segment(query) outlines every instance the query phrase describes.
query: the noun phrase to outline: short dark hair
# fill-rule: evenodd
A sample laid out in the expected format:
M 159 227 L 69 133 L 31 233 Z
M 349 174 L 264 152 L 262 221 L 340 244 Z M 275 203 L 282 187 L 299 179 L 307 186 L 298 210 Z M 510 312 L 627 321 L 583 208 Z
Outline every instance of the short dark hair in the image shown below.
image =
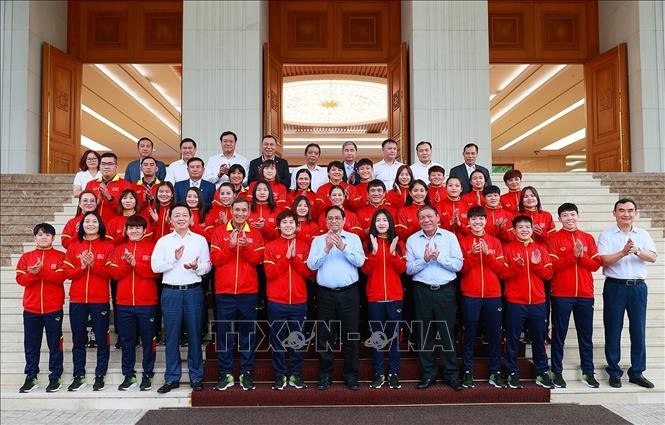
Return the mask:
M 327 218 L 328 215 L 330 211 L 336 210 L 340 212 L 343 218 L 345 218 L 345 214 L 344 210 L 340 207 L 335 205 L 330 205 L 332 206 L 328 206 L 325 211 L 325 217 Z
M 100 154 L 93 150 L 88 149 L 84 152 L 80 159 L 79 164 L 79 169 L 82 171 L 86 171 L 90 168 L 87 165 L 87 158 L 90 153 L 94 154 L 98 161 L 98 166 L 99 168 Z
M 445 177 L 445 170 L 442 166 L 436 165 L 432 165 L 428 170 L 428 177 L 431 173 L 435 172 L 439 172 L 443 174 Z
M 485 180 L 486 181 L 488 180 L 485 178 L 485 174 L 480 170 L 476 169 L 477 170 L 472 171 L 470 175 L 469 174 L 469 179 L 470 181 L 474 174 L 481 174 Z
M 479 150 L 479 148 L 477 144 L 473 143 L 468 143 L 463 147 L 463 151 L 464 151 L 469 148 L 474 147 L 477 153 Z
M 333 167 L 337 168 L 341 170 L 344 170 L 344 166 L 342 162 L 337 160 L 333 161 L 331 161 L 327 166 L 327 172 L 331 172 L 330 171 Z
M 229 175 L 233 172 L 238 171 L 242 173 L 243 177 L 243 179 L 246 175 L 246 171 L 242 165 L 238 164 L 232 164 L 229 168 L 227 174 Z
M 417 180 L 412 181 L 409 186 L 409 193 L 406 198 L 404 205 L 409 206 L 413 204 L 413 199 L 410 193 L 413 188 L 418 185 L 422 186 L 425 190 L 426 196 L 425 194 L 424 204 L 430 204 L 429 196 L 428 191 L 428 186 L 424 181 L 420 179 L 415 179 Z
M 439 213 L 437 209 L 433 206 L 430 204 L 426 204 L 421 206 L 420 206 L 417 213 L 417 216 L 419 216 L 421 212 L 427 210 L 433 210 L 438 217 Z
M 462 182 L 460 177 L 454 176 L 450 176 L 446 179 L 445 184 L 446 185 L 447 185 L 449 181 L 454 180 L 458 180 L 460 183 L 461 184 Z
M 467 216 L 470 220 L 470 218 L 478 216 L 479 217 L 487 217 L 487 213 L 485 208 L 481 206 L 474 206 L 469 209 L 467 213 Z
M 220 143 L 224 137 L 229 135 L 233 136 L 235 142 L 236 141 L 237 143 L 237 136 L 234 132 L 230 131 L 224 131 L 220 136 Z
M 277 138 L 274 136 L 270 134 L 267 134 L 262 137 L 262 141 L 267 138 L 273 139 L 274 142 L 277 143 Z
M 395 140 L 388 138 L 390 139 L 386 139 L 382 142 L 381 146 L 382 150 L 384 148 L 386 144 L 391 143 L 393 143 L 398 146 L 398 144 Z
M 533 225 L 533 221 L 531 217 L 527 215 L 520 214 L 520 215 L 515 216 L 512 221 L 512 227 L 515 228 L 518 223 L 523 222 L 527 222 L 532 225 Z
M 338 185 L 331 185 L 330 190 L 329 188 L 328 193 L 329 197 L 331 195 L 333 191 L 338 189 L 342 191 L 344 194 L 346 199 L 346 197 L 347 193 L 342 186 Z
M 171 217 L 172 214 L 175 209 L 179 207 L 183 207 L 186 208 L 190 216 L 191 216 L 191 210 L 187 204 L 183 202 L 178 202 L 170 207 L 168 216 Z
M 307 174 L 310 179 L 309 187 L 310 191 L 312 188 L 311 184 L 312 176 L 310 171 L 306 168 L 301 168 L 303 169 L 299 169 L 296 173 L 295 179 L 296 185 L 296 190 L 298 190 L 298 179 L 301 174 Z
M 424 145 L 428 145 L 431 150 L 432 148 L 432 146 L 430 142 L 426 141 L 422 141 L 418 143 L 415 148 L 416 148 L 416 151 L 420 146 Z
M 373 169 L 373 162 L 368 158 L 362 158 L 357 162 L 357 166 L 358 168 L 362 166 L 368 165 L 372 167 Z
M 579 213 L 578 207 L 573 203 L 572 203 L 566 202 L 568 203 L 564 203 L 559 206 L 557 212 L 559 216 L 563 213 L 566 212 L 570 212 L 575 211 L 573 212 Z
M 619 204 L 632 203 L 635 208 L 636 212 L 638 208 L 636 203 L 633 199 L 629 198 L 622 198 L 615 202 L 614 206 L 613 211 L 616 211 L 617 207 Z
M 51 224 L 43 222 L 36 225 L 33 230 L 33 235 L 35 236 L 41 231 L 46 234 L 49 234 L 54 236 L 56 235 L 56 231 L 54 227 Z
M 494 193 L 500 195 L 501 193 L 501 191 L 499 187 L 495 185 L 493 185 L 486 187 L 483 191 L 483 195 L 486 196 L 486 195 Z
M 145 160 L 152 159 L 155 163 L 156 164 L 157 164 L 157 160 L 153 157 L 151 156 L 147 156 L 143 158 L 140 161 L 140 165 L 143 165 L 143 163 Z
M 85 232 L 83 222 L 88 215 L 94 215 L 97 219 L 99 223 L 99 227 L 98 234 L 101 240 L 105 239 L 106 232 L 106 228 L 101 217 L 97 211 L 91 211 L 84 213 L 81 219 L 79 227 L 77 232 L 79 241 L 84 241 Z
M 345 141 L 342 146 L 342 151 L 346 146 L 351 145 L 352 145 L 357 152 L 358 149 L 356 143 L 352 141 Z
M 196 149 L 197 145 L 195 141 L 193 139 L 189 138 L 185 138 L 183 139 L 182 139 L 179 145 L 179 147 L 182 147 L 183 144 L 189 142 L 193 144 Z
M 306 155 L 308 150 L 312 147 L 316 147 L 318 150 L 320 156 L 321 152 L 321 148 L 318 144 L 314 143 L 310 143 L 305 147 L 304 152 L 305 156 Z
M 100 166 L 101 164 L 101 160 L 105 158 L 113 158 L 117 165 L 118 160 L 117 155 L 112 152 L 106 152 L 100 156 Z
M 504 183 L 507 183 L 507 181 L 513 178 L 517 177 L 521 179 L 523 178 L 521 171 L 516 169 L 512 169 L 505 172 L 503 178 Z
M 145 218 L 139 215 L 133 215 L 128 217 L 126 221 L 124 226 L 125 230 L 129 228 L 130 227 L 141 227 L 145 229 L 147 228 L 147 222 Z
M 237 197 L 232 201 L 231 206 L 231 208 L 237 204 L 243 203 L 247 204 L 247 205 L 249 209 L 250 204 L 249 200 L 243 197 Z
M 272 213 L 276 209 L 276 203 L 274 193 L 272 187 L 268 181 L 261 179 L 254 184 L 251 195 L 252 197 L 250 205 L 250 209 L 253 213 L 257 208 L 257 204 L 256 193 L 259 185 L 264 184 L 268 190 L 267 206 Z
M 384 182 L 382 180 L 378 179 L 374 179 L 367 183 L 367 191 L 372 188 L 375 187 L 381 187 L 384 191 L 385 192 L 386 191 L 386 187 Z
M 201 162 L 202 166 L 206 167 L 205 166 L 205 162 L 199 157 L 191 157 L 187 162 L 187 166 L 189 166 L 192 162 L 196 162 L 197 161 Z
M 124 209 L 121 200 L 125 198 L 125 197 L 129 195 L 133 197 L 135 201 L 135 205 L 134 210 L 136 214 L 141 210 L 141 206 L 139 196 L 135 190 L 129 188 L 122 191 L 118 198 L 118 204 L 116 208 L 117 214 L 121 215 Z
M 141 141 L 146 140 L 149 142 L 150 142 L 151 147 L 154 149 L 154 144 L 151 139 L 150 139 L 147 137 L 142 137 L 138 139 L 137 144 L 137 148 Z
M 288 210 L 284 210 L 278 214 L 276 218 L 276 223 L 278 227 L 279 225 L 284 218 L 292 218 L 297 224 L 298 220 L 297 216 L 294 211 Z

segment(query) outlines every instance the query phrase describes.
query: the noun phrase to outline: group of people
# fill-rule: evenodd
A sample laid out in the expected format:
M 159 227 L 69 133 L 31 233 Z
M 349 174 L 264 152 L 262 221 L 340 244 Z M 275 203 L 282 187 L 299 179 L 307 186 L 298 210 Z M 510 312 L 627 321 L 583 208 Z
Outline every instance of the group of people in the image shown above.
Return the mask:
M 235 385 L 232 364 L 235 348 L 240 354 L 239 385 L 245 390 L 254 389 L 253 372 L 260 313 L 265 306 L 275 380 L 272 389 L 307 388 L 302 376 L 304 353 L 312 339 L 320 358 L 319 390 L 331 387 L 335 346 L 341 344 L 344 358 L 343 381 L 350 390 L 359 390 L 359 334 L 371 334 L 365 344 L 372 347 L 374 375 L 369 387 L 399 389 L 400 353 L 404 347 L 417 352 L 421 367 L 420 389 L 427 389 L 437 381 L 437 354 L 442 360 L 444 382 L 456 390 L 474 387 L 474 342 L 481 333 L 489 346 L 489 384 L 498 388 L 521 388 L 518 354 L 523 331 L 529 332 L 538 385 L 549 388 L 567 386 L 562 374 L 564 341 L 572 312 L 577 330 L 583 383 L 598 388 L 594 373 L 592 339 L 594 293 L 592 273 L 602 267 L 605 275 L 604 298 L 605 349 L 610 387 L 621 387 L 620 342 L 624 311 L 629 312 L 631 343 L 630 383 L 653 388 L 645 376 L 646 264 L 656 262 L 655 244 L 647 232 L 633 225 L 638 206 L 632 199 L 617 200 L 613 212 L 617 224 L 600 235 L 598 241 L 578 228 L 579 210 L 573 203 L 562 203 L 557 212 L 561 228 L 557 230 L 551 213 L 543 209 L 537 189 L 531 186 L 521 187 L 522 172 L 513 169 L 504 175 L 507 192 L 492 184 L 488 170 L 476 163 L 478 146 L 471 143 L 463 148 L 464 163 L 452 168 L 446 179 L 444 167 L 432 162 L 432 145 L 422 141 L 416 147 L 418 161 L 411 166 L 397 162 L 398 144 L 389 138 L 382 143 L 383 159 L 375 164 L 369 159 L 356 160 L 357 146 L 352 141 L 342 144 L 342 160 L 319 166 L 320 147 L 312 143 L 305 148 L 305 164 L 290 172 L 288 162 L 276 156 L 277 140 L 270 135 L 262 139 L 261 156 L 251 161 L 236 153 L 237 135 L 227 130 L 220 138 L 222 152 L 205 162 L 196 155 L 196 141 L 184 138 L 180 144 L 181 159 L 167 166 L 153 157 L 153 143 L 145 137 L 138 141 L 139 159 L 128 164 L 123 179 L 118 173 L 118 158 L 112 153 L 84 152 L 73 188 L 79 200 L 79 209 L 60 234 L 65 253 L 53 248 L 56 231 L 48 222 L 34 227 L 36 249 L 22 255 L 16 269 L 16 281 L 24 287 L 25 381 L 21 393 L 37 389 L 42 335 L 45 329 L 50 356 L 48 393 L 60 390 L 63 371 L 62 338 L 64 280 L 71 279 L 69 319 L 72 332 L 74 377 L 68 391 L 77 391 L 86 386 L 86 326 L 90 320 L 98 351 L 93 390 L 103 390 L 109 359 L 111 310 L 122 356 L 123 389 L 151 390 L 157 341 L 161 334 L 163 318 L 166 368 L 161 394 L 179 387 L 181 376 L 180 345 L 185 339 L 190 385 L 196 392 L 203 389 L 202 337 L 207 331 L 209 306 L 214 312 L 219 378 L 213 389 L 223 391 Z M 137 344 L 143 349 L 142 377 L 139 383 L 135 366 Z M 545 348 L 551 315 L 551 369 Z M 461 339 L 462 370 L 457 370 L 457 339 Z M 207 281 L 214 296 L 214 305 L 206 304 Z M 502 374 L 501 344 L 506 344 Z M 358 329 L 366 320 L 369 330 Z

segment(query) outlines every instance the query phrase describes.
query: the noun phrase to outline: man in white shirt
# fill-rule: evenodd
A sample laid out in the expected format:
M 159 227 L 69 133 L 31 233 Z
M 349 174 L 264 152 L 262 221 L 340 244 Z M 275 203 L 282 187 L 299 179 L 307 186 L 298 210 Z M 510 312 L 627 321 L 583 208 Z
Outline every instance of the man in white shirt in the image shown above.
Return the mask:
M 620 389 L 623 372 L 619 364 L 621 351 L 621 335 L 626 311 L 629 321 L 631 366 L 628 370 L 629 382 L 647 388 L 653 388 L 654 384 L 644 377 L 643 373 L 646 369 L 646 346 L 645 341 L 647 301 L 648 291 L 646 283 L 647 269 L 646 263 L 655 263 L 657 256 L 654 241 L 646 230 L 634 226 L 633 222 L 637 215 L 637 204 L 632 199 L 622 198 L 615 203 L 613 214 L 617 224 L 602 232 L 598 240 L 598 251 L 602 260 L 605 279 L 603 291 L 603 320 L 605 331 L 605 353 L 607 364 L 606 370 L 609 376 L 609 386 Z
M 216 185 L 216 189 L 223 183 L 228 181 L 228 170 L 231 165 L 238 164 L 242 166 L 247 174 L 249 166 L 249 160 L 245 157 L 236 153 L 237 139 L 237 135 L 231 131 L 226 131 L 221 134 L 220 139 L 222 149 L 222 153 L 211 156 L 208 160 L 204 175 L 204 179 Z M 243 184 L 247 184 L 247 178 L 244 179 Z
M 436 163 L 431 160 L 432 154 L 432 146 L 430 142 L 422 141 L 416 145 L 416 153 L 419 160 L 410 166 L 415 180 L 420 179 L 429 185 L 429 175 L 428 171 L 430 167 L 437 165 L 441 166 L 440 164 Z
M 202 276 L 211 271 L 211 265 L 208 245 L 205 238 L 191 231 L 189 227 L 192 218 L 190 209 L 185 204 L 177 204 L 169 210 L 169 218 L 174 230 L 157 241 L 151 259 L 151 266 L 154 273 L 163 273 L 162 284 L 161 307 L 166 335 L 165 342 L 166 367 L 165 372 L 165 384 L 158 389 L 158 393 L 164 394 L 178 387 L 182 375 L 179 343 L 182 327 L 185 326 L 188 337 L 188 361 L 190 385 L 194 391 L 201 391 L 204 372 L 201 345 L 201 333 L 203 313 L 203 290 L 201 284 Z
M 171 182 L 174 186 L 177 182 L 189 179 L 189 174 L 187 168 L 187 161 L 195 156 L 197 148 L 196 142 L 190 138 L 184 138 L 180 143 L 180 147 L 181 159 L 175 161 L 168 166 L 165 181 Z
M 398 168 L 403 164 L 396 160 L 398 153 L 398 146 L 397 142 L 391 139 L 387 139 L 382 142 L 383 159 L 373 165 L 374 173 L 374 178 L 377 179 L 382 180 L 387 188 L 393 187 Z
M 299 167 L 295 168 L 291 174 L 291 181 L 290 190 L 297 190 L 296 178 L 297 172 L 301 169 L 308 169 L 310 172 L 312 177 L 311 184 L 311 189 L 315 192 L 319 187 L 328 182 L 327 168 L 319 166 L 317 163 L 321 153 L 321 149 L 319 145 L 314 143 L 310 143 L 305 148 L 305 153 L 306 163 Z

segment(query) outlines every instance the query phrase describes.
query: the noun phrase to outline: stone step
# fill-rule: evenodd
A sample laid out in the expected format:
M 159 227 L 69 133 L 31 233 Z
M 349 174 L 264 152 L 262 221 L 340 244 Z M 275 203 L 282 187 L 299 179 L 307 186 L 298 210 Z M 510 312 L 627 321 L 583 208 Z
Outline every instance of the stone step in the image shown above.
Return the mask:
M 665 374 L 661 368 L 658 375 L 645 372 L 645 376 L 654 383 L 656 388 L 652 389 L 646 389 L 633 384 L 629 384 L 626 376 L 622 377 L 623 384 L 622 388 L 610 388 L 604 376 L 596 376 L 602 386 L 596 389 L 590 388 L 580 381 L 569 381 L 566 389 L 555 389 L 551 391 L 550 403 L 598 404 L 629 404 L 652 403 L 662 403 L 665 398 Z

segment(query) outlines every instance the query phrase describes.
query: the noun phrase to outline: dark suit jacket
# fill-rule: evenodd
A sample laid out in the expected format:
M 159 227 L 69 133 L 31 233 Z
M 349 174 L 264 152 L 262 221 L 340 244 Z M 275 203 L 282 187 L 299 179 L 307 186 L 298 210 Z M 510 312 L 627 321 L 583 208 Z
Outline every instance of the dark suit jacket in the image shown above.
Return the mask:
M 124 179 L 129 181 L 134 184 L 141 178 L 140 160 L 134 160 L 127 165 L 124 176 Z M 166 165 L 161 161 L 157 161 L 157 171 L 156 176 L 160 181 L 164 181 L 166 176 Z
M 200 181 L 199 188 L 202 193 L 205 207 L 206 211 L 210 211 L 216 189 L 215 185 L 202 179 Z M 187 180 L 179 181 L 174 185 L 176 202 L 181 203 L 185 202 L 187 190 L 190 188 L 190 182 L 189 177 Z
M 343 163 L 345 166 L 343 170 L 344 171 L 343 176 L 343 181 L 353 185 L 356 185 L 360 183 L 360 176 L 358 173 L 358 164 L 356 161 L 354 164 L 354 168 L 353 166 L 354 172 L 354 176 L 353 181 L 348 181 L 348 177 L 346 171 L 346 166 L 343 161 Z
M 453 167 L 450 171 L 449 177 L 457 177 L 461 179 L 462 185 L 463 194 L 471 192 L 471 188 L 470 183 L 465 164 L 460 164 L 460 165 Z M 489 172 L 487 169 L 477 164 L 476 164 L 474 169 L 481 171 L 485 177 L 485 188 L 491 186 L 492 184 Z
M 277 173 L 279 181 L 288 188 L 291 184 L 291 177 L 288 162 L 280 157 L 275 157 L 275 161 L 277 166 Z M 248 174 L 248 183 L 259 180 L 259 168 L 263 162 L 262 156 L 254 159 L 250 162 Z

